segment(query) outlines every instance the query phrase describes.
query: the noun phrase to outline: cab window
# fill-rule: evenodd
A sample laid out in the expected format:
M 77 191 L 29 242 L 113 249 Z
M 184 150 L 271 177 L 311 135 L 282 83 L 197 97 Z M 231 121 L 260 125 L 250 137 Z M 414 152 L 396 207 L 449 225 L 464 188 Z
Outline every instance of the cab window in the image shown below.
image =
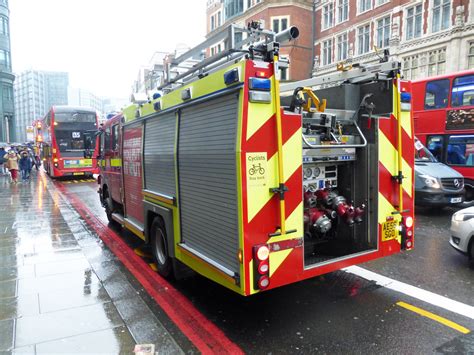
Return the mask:
M 453 135 L 449 137 L 447 148 L 447 163 L 450 165 L 470 166 L 474 166 L 474 135 Z
M 110 151 L 111 147 L 111 136 L 110 127 L 108 127 L 105 129 L 105 133 L 103 134 L 104 138 L 104 145 L 105 147 L 104 152 L 109 151 Z
M 454 80 L 453 85 L 451 99 L 451 104 L 453 107 L 468 106 L 474 106 L 474 75 L 469 75 L 467 76 L 459 77 Z
M 119 130 L 119 125 L 117 124 L 112 127 L 112 150 L 117 151 L 118 149 Z
M 440 80 L 431 81 L 426 84 L 425 101 L 425 109 L 429 110 L 432 109 L 438 109 L 447 107 L 448 102 L 449 84 L 449 79 L 444 79 Z

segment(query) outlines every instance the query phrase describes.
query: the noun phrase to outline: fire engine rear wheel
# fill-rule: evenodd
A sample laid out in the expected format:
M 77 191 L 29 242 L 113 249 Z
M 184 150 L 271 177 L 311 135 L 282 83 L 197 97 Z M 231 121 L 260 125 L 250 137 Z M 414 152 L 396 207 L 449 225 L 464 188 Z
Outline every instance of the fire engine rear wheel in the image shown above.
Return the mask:
M 169 255 L 167 242 L 166 231 L 164 226 L 160 218 L 155 217 L 152 224 L 150 233 L 151 239 L 151 245 L 154 257 L 157 265 L 158 273 L 164 277 L 169 277 L 172 273 L 172 261 Z

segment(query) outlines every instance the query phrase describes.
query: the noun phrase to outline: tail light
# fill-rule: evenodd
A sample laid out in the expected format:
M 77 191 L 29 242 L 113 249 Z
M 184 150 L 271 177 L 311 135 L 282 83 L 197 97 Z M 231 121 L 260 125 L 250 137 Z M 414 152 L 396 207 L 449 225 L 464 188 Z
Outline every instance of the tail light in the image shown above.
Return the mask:
M 414 245 L 414 222 L 412 217 L 411 216 L 407 216 L 402 218 L 401 234 L 402 238 L 402 249 L 410 250 L 413 249 Z
M 254 288 L 262 290 L 266 289 L 270 285 L 269 266 L 269 258 L 270 250 L 268 246 L 264 244 L 265 245 L 260 245 L 254 246 L 253 250 L 254 262 Z

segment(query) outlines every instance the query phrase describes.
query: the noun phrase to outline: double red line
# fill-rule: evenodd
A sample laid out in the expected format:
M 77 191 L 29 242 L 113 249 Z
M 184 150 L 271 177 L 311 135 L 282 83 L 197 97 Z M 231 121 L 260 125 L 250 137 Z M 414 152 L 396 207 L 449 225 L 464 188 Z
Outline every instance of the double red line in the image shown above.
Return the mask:
M 224 333 L 198 310 L 194 306 L 190 301 L 168 282 L 159 275 L 123 241 L 119 235 L 112 230 L 93 214 L 81 200 L 74 194 L 67 191 L 59 182 L 55 186 L 65 196 L 72 206 L 81 216 L 90 228 L 94 230 L 109 248 L 140 283 L 143 287 L 181 331 L 196 347 L 202 354 L 224 353 L 243 354 L 242 350 L 234 343 L 226 337 Z

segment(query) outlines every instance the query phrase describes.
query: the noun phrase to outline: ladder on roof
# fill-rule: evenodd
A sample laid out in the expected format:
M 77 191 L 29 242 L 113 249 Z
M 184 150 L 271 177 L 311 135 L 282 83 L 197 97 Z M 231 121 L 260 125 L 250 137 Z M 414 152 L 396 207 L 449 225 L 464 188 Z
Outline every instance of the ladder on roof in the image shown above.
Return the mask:
M 247 28 L 232 24 L 225 29 L 215 34 L 200 44 L 174 59 L 165 65 L 165 82 L 157 89 L 167 91 L 174 89 L 173 84 L 178 84 L 180 82 L 188 82 L 201 77 L 206 74 L 215 70 L 225 64 L 241 58 L 246 55 L 250 55 L 250 57 L 258 57 L 265 58 L 267 53 L 271 52 L 278 47 L 280 43 L 295 39 L 299 36 L 299 30 L 293 26 L 284 31 L 278 33 L 268 30 L 262 29 L 258 22 L 250 22 Z M 172 69 L 177 68 L 185 62 L 202 55 L 203 51 L 219 42 L 224 42 L 225 46 L 225 50 L 201 61 L 183 73 L 172 78 Z M 280 67 L 288 66 L 288 61 L 279 60 Z M 242 39 L 237 42 L 236 38 L 239 33 Z M 274 60 L 272 55 L 268 60 Z

